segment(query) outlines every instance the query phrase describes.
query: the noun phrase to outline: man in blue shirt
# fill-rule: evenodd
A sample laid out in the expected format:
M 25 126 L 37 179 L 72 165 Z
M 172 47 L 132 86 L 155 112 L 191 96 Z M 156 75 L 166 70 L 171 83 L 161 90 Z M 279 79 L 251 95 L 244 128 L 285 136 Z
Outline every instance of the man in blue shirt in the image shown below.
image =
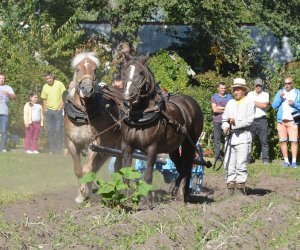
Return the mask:
M 277 128 L 281 150 L 284 160 L 283 166 L 286 167 L 298 168 L 297 162 L 298 144 L 298 124 L 293 119 L 292 113 L 300 110 L 300 90 L 293 87 L 293 79 L 290 77 L 286 77 L 284 80 L 283 87 L 276 94 L 273 101 L 272 106 L 273 109 L 277 109 Z M 291 144 L 292 163 L 290 163 L 288 156 L 288 140 Z
M 232 99 L 232 95 L 226 93 L 226 84 L 223 82 L 219 82 L 217 87 L 218 93 L 215 93 L 211 98 L 211 102 L 213 113 L 214 134 L 214 148 L 215 158 L 219 160 L 222 160 L 223 155 L 220 155 L 221 144 L 222 136 L 222 126 L 221 128 L 222 122 L 222 115 L 224 111 L 226 105 L 229 100 Z

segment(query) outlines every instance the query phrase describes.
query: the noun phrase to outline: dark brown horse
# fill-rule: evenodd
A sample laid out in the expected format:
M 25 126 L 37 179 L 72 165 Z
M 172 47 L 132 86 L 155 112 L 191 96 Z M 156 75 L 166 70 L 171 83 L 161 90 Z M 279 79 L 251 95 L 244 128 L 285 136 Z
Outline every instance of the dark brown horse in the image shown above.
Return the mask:
M 118 119 L 119 112 L 115 102 L 110 99 L 105 97 L 96 82 L 95 72 L 100 63 L 95 52 L 84 52 L 75 56 L 71 64 L 75 71 L 73 80 L 76 84 L 74 88 L 70 90 L 65 103 L 65 108 L 64 127 L 67 138 L 67 143 L 68 149 L 72 157 L 74 165 L 74 171 L 78 179 L 85 173 L 92 171 L 96 173 L 109 156 L 106 154 L 93 152 L 88 147 L 92 142 L 106 147 L 113 147 L 118 146 L 120 149 L 121 133 L 115 126 L 115 119 Z M 78 194 L 75 201 L 79 203 L 91 195 L 91 184 L 85 184 L 80 186 Z M 87 158 L 81 168 L 81 150 L 88 149 Z M 115 165 L 115 170 L 120 169 L 122 163 L 121 158 L 117 158 Z M 118 89 L 111 88 L 115 91 L 121 93 Z
M 132 154 L 135 149 L 139 149 L 148 155 L 147 168 L 144 174 L 144 178 L 147 183 L 152 183 L 153 166 L 158 153 L 169 153 L 171 160 L 175 163 L 179 176 L 176 182 L 178 189 L 176 199 L 180 201 L 186 200 L 188 193 L 188 185 L 191 173 L 195 150 L 195 145 L 203 129 L 203 115 L 200 106 L 192 97 L 181 94 L 175 94 L 167 97 L 158 90 L 154 81 L 154 78 L 146 63 L 149 55 L 137 57 L 133 57 L 126 55 L 127 61 L 123 68 L 122 77 L 125 84 L 124 97 L 126 101 L 123 110 L 123 118 L 121 127 L 122 137 L 125 143 L 123 150 L 123 166 L 131 166 L 132 160 Z

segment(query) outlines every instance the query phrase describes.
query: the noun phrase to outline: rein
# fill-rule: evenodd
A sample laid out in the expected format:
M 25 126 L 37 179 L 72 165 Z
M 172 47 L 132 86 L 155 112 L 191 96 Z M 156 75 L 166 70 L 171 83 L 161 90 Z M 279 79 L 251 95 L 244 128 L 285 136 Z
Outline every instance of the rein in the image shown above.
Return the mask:
M 165 117 L 169 123 L 175 127 L 176 125 L 176 130 L 181 132 L 182 133 L 186 135 L 189 141 L 195 150 L 197 152 L 199 156 L 202 155 L 200 151 L 196 145 L 191 138 L 189 134 L 186 129 L 185 125 L 181 125 L 180 123 L 175 120 L 171 118 L 170 117 L 167 113 L 163 111 L 162 113 Z M 212 166 L 212 165 L 210 161 L 205 161 L 202 156 L 201 163 L 201 164 L 209 168 Z M 173 104 L 177 107 L 178 107 L 184 119 L 185 119 L 183 110 L 182 110 L 180 106 L 175 103 L 175 102 L 169 100 L 167 101 Z
M 226 148 L 225 145 L 224 144 L 220 151 L 213 164 L 213 170 L 218 171 L 222 166 L 224 162 L 225 156 L 228 149 L 229 144 L 231 143 L 232 133 L 232 126 L 230 123 L 229 132 L 226 136 Z M 224 153 L 224 157 L 223 157 L 221 162 L 218 167 L 216 167 L 219 156 L 221 156 L 221 152 L 223 151 L 224 147 L 225 147 Z

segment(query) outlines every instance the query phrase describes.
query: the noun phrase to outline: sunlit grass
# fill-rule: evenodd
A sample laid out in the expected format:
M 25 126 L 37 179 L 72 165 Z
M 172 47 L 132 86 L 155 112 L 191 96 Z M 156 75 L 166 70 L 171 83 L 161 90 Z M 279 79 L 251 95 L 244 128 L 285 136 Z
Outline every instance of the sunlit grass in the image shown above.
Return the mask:
M 26 155 L 22 153 L 0 153 L 0 203 L 7 203 L 22 198 L 26 198 L 39 193 L 56 191 L 66 186 L 76 185 L 77 181 L 73 172 L 73 166 L 71 158 L 60 155 L 38 154 L 40 155 Z
M 71 185 L 77 185 L 77 180 L 74 174 L 72 160 L 70 156 L 42 154 L 36 155 L 30 155 L 22 153 L 16 153 L 10 152 L 0 154 L 0 204 L 7 203 L 20 199 L 25 199 L 40 193 L 47 192 L 54 192 Z M 272 177 L 299 179 L 300 175 L 300 169 L 284 168 L 281 161 L 275 161 L 269 165 L 263 165 L 258 159 L 255 164 L 248 165 L 248 169 L 249 179 L 256 180 L 258 181 L 262 175 L 274 176 Z M 165 188 L 169 189 L 169 184 L 164 183 L 162 174 L 155 170 L 153 178 L 153 186 L 154 190 Z M 106 180 L 110 179 L 110 174 L 107 168 L 108 162 L 100 169 L 98 176 Z M 205 175 L 224 175 L 223 165 L 218 172 L 211 169 L 205 168 Z

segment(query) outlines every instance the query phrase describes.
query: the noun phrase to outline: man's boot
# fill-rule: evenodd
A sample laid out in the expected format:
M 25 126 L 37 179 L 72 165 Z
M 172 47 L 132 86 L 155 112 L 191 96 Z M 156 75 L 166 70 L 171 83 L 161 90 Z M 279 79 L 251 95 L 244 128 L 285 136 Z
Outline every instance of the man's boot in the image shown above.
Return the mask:
M 236 186 L 236 194 L 241 195 L 246 195 L 245 187 L 245 183 L 237 183 Z
M 229 182 L 228 184 L 227 182 L 227 187 L 229 196 L 233 196 L 234 194 L 235 189 L 236 187 L 236 183 L 234 182 Z

